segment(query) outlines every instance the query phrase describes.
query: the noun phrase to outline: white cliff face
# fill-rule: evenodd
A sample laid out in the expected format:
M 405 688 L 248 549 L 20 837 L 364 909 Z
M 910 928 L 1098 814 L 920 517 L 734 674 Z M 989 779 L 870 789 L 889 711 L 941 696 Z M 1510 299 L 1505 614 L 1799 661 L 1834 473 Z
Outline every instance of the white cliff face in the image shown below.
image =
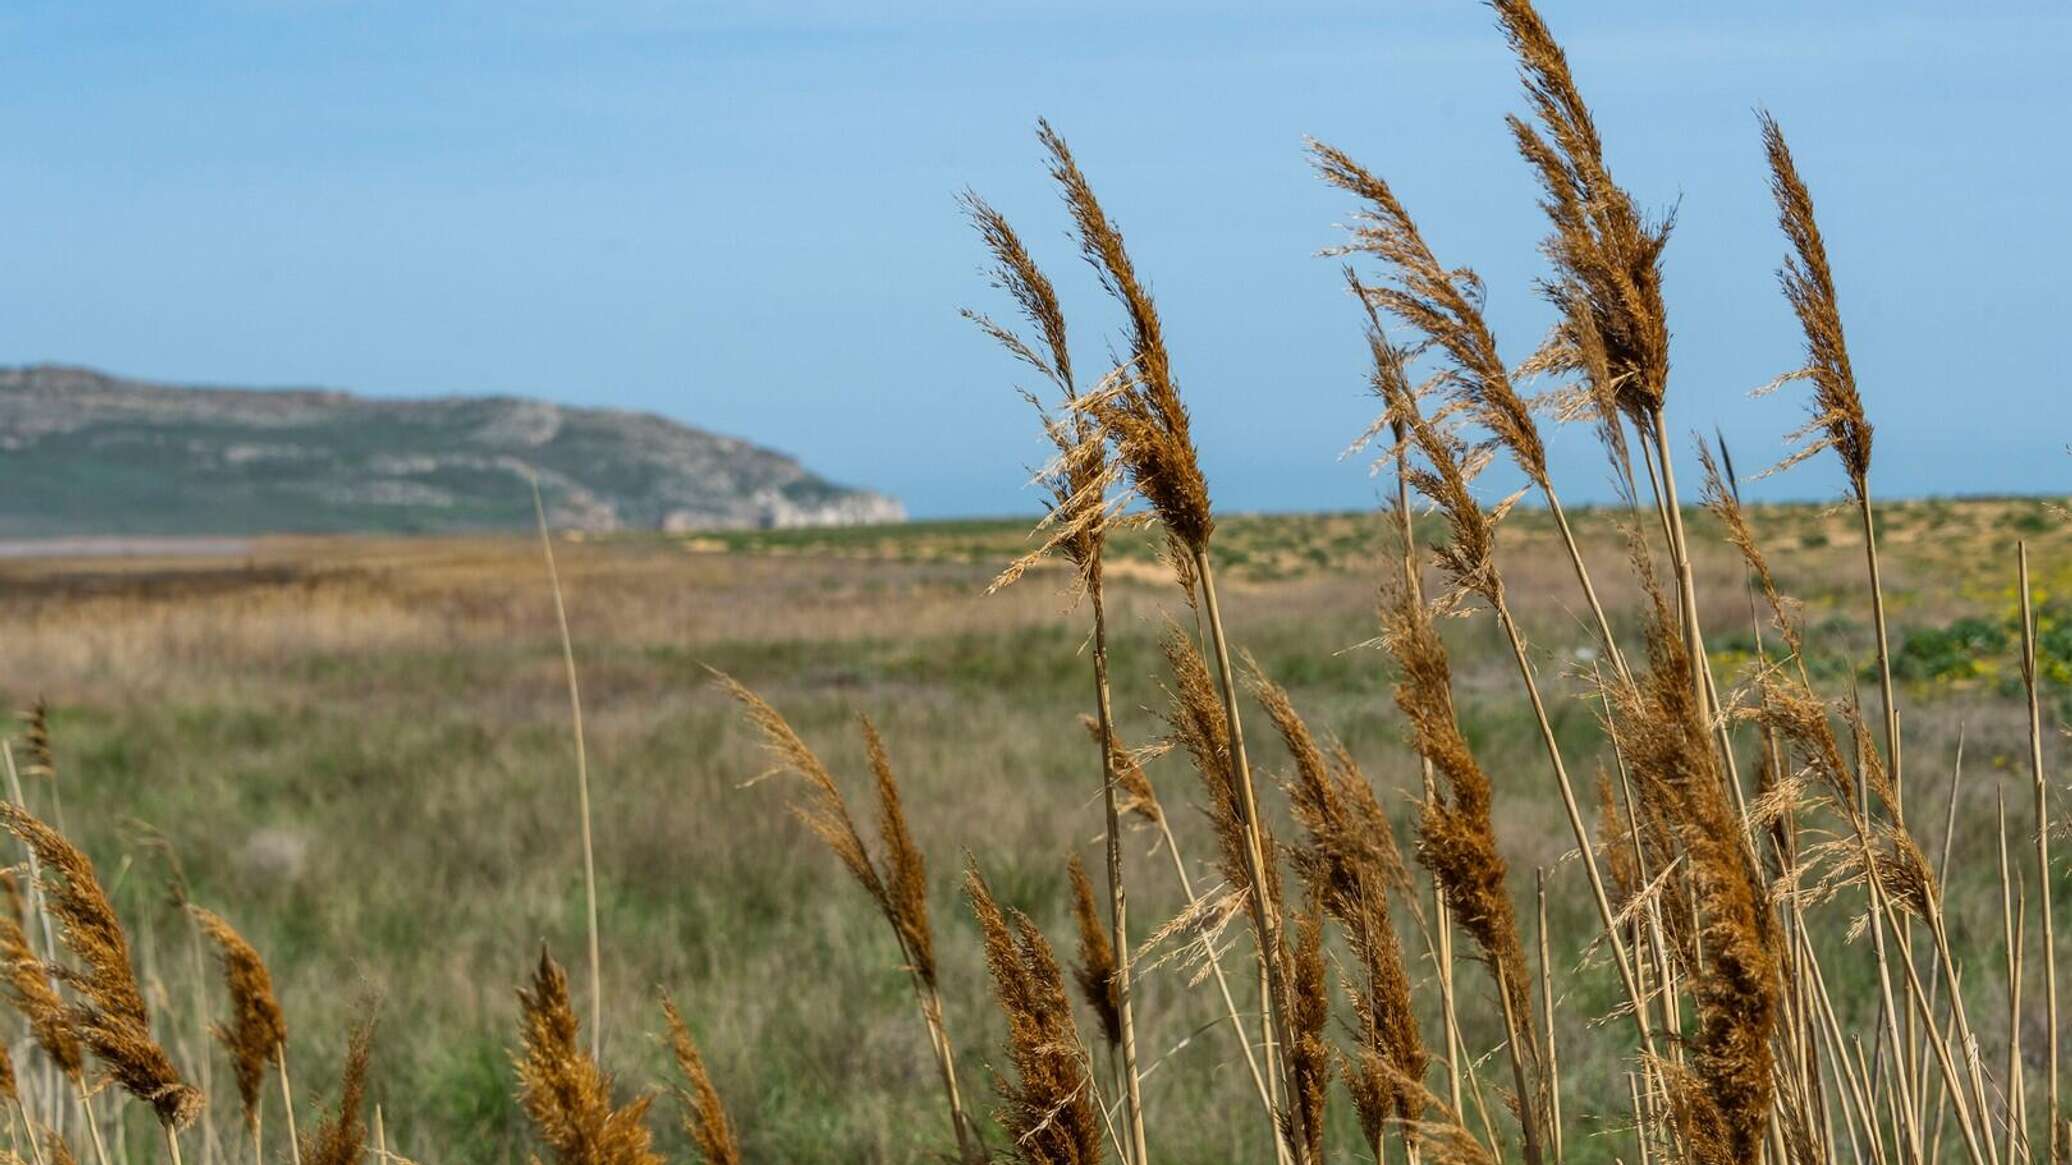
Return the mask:
M 118 378 L 85 369 L 38 366 L 0 370 L 0 534 L 190 533 L 351 530 L 451 530 L 519 528 L 531 523 L 531 482 L 537 479 L 555 525 L 589 531 L 769 528 L 899 522 L 906 515 L 895 499 L 830 483 L 779 453 L 652 415 L 509 398 L 380 399 L 335 392 L 184 388 Z

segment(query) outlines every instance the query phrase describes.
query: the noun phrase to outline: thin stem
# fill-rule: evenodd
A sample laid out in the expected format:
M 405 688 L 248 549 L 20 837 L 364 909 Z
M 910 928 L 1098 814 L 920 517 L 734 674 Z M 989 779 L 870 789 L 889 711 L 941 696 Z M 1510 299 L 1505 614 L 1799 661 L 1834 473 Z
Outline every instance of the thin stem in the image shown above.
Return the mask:
M 1133 1016 L 1131 949 L 1128 935 L 1115 764 L 1115 743 L 1108 668 L 1106 628 L 1098 558 L 1092 561 L 1089 584 L 1094 616 L 1093 660 L 1102 761 L 1106 854 L 1114 948 L 1117 954 L 1114 981 L 1122 1047 L 1123 1090 L 1127 1116 L 1130 1159 L 1140 1165 L 1149 1161 L 1141 1094 Z
M 531 481 L 539 535 L 552 592 L 567 681 L 576 759 L 580 830 L 585 880 L 591 1000 L 590 1048 L 592 1059 L 601 1062 L 602 1016 L 603 1008 L 598 898 L 592 832 L 589 781 L 582 709 L 572 639 L 537 477 Z
M 1599 636 L 1621 680 L 1631 680 L 1628 666 L 1618 645 L 1596 591 L 1565 513 L 1551 485 L 1543 482 L 1542 489 L 1582 589 L 1597 625 Z
M 276 1050 L 276 1060 L 290 1148 L 292 1165 L 302 1165 L 299 1136 L 296 1126 L 293 1101 L 284 1042 Z
M 982 1147 L 976 1144 L 969 1119 L 964 1110 L 957 1078 L 953 1051 L 942 1016 L 942 1004 L 938 992 L 915 975 L 914 982 L 931 1045 L 944 1085 L 954 1131 L 959 1147 L 959 1161 L 966 1162 L 983 1160 Z
M 2041 910 L 2048 1041 L 2048 1103 L 2049 1141 L 2052 1162 L 2062 1161 L 2064 1150 L 2060 1098 L 2059 1047 L 2059 1017 L 2049 841 L 2051 821 L 2042 749 L 2043 730 L 2038 693 L 2039 684 L 2035 628 L 2026 542 L 2018 542 L 2018 585 L 2020 590 L 2023 636 L 2023 671 L 2027 692 L 2030 728 L 2030 753 L 2036 820 L 2035 837 Z
M 1555 1165 L 1562 1165 L 1564 1154 L 1559 1064 L 1556 1046 L 1555 995 L 1553 985 L 1548 923 L 1548 905 L 1545 868 L 1536 870 L 1537 932 L 1543 1009 L 1545 1018 L 1545 1051 L 1551 1149 Z
M 1245 858 L 1250 889 L 1250 904 L 1267 986 L 1268 1027 L 1279 1029 L 1279 1043 L 1287 1047 L 1290 1012 L 1282 968 L 1279 923 L 1269 901 L 1269 874 L 1264 863 L 1262 836 L 1252 779 L 1242 733 L 1236 683 L 1214 582 L 1213 566 L 1204 547 L 1192 551 L 1215 655 L 1233 771 L 1229 776 L 1236 786 L 1246 834 Z M 1292 1079 L 1284 1083 L 1288 1104 L 1290 1154 L 1296 1165 L 1307 1165 L 1307 1139 Z
M 106 1147 L 91 1105 L 91 1094 L 83 1080 L 77 1083 L 79 1100 L 82 1116 L 82 1122 L 88 1129 L 98 1165 L 108 1165 L 108 1156 Z
M 46 1165 L 45 1155 L 38 1139 L 35 1134 L 35 1125 L 21 1099 L 17 1095 L 13 1108 L 9 1110 L 10 1134 L 15 1133 L 17 1113 L 22 1127 L 22 1138 L 28 1142 L 32 1155 L 37 1165 Z
M 1258 1096 L 1270 1119 L 1276 1114 L 1267 1083 L 1246 1033 L 1244 1023 L 1220 961 L 1220 953 L 1211 940 L 1204 938 L 1199 941 L 1221 995 L 1233 1030 L 1238 1036 L 1239 1046 Z M 1164 847 L 1171 857 L 1178 880 L 1190 906 L 1199 901 L 1169 824 L 1161 812 L 1158 822 L 1164 841 Z M 1274 1140 L 1278 1157 L 1285 1160 L 1285 1147 L 1277 1135 Z
M 1640 991 L 1624 939 L 1621 935 L 1595 855 L 1595 851 L 1577 801 L 1531 667 L 1525 644 L 1507 605 L 1500 602 L 1494 605 L 1497 617 L 1508 638 L 1552 766 L 1568 820 L 1583 860 L 1584 868 L 1627 995 L 1642 1044 L 1651 1056 L 1654 1052 L 1652 1030 L 1648 1022 L 1644 995 Z
M 1884 705 L 1883 727 L 1885 748 L 1894 789 L 1894 816 L 1903 821 L 1903 776 L 1897 706 L 1892 678 L 1885 602 L 1878 556 L 1872 504 L 1865 485 L 1858 483 L 1858 506 L 1864 538 L 1875 631 L 1881 695 Z

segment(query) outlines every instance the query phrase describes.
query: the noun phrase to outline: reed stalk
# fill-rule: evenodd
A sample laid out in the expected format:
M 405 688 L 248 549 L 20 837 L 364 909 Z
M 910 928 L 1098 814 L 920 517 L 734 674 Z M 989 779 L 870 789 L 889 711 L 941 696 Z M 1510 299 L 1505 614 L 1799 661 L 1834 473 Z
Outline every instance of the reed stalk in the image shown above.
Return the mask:
M 1136 1037 L 1126 889 L 1124 885 L 1102 562 L 1110 508 L 1108 492 L 1118 478 L 1099 430 L 1088 412 L 1079 408 L 1063 312 L 1054 288 L 1005 217 L 977 196 L 967 193 L 962 201 L 994 260 L 993 282 L 1007 290 L 1024 317 L 1042 338 L 1040 348 L 980 314 L 965 313 L 1010 353 L 1041 371 L 1061 393 L 1066 416 L 1057 419 L 1037 405 L 1043 428 L 1058 450 L 1058 461 L 1039 476 L 1051 495 L 1044 525 L 1052 532 L 1039 550 L 1013 564 L 993 589 L 1016 577 L 1037 558 L 1056 551 L 1075 567 L 1075 584 L 1093 609 L 1092 665 L 1102 766 L 1104 838 L 1112 945 L 1116 953 L 1114 983 L 1121 1062 L 1121 1091 L 1126 1113 L 1125 1158 L 1138 1164 L 1148 1160 Z
M 2055 937 L 2049 840 L 2053 826 L 2044 765 L 2042 744 L 2044 729 L 2040 708 L 2036 636 L 2026 540 L 2017 543 L 2018 577 L 2022 623 L 2022 665 L 2028 705 L 2029 753 L 2036 823 L 2034 833 L 2042 924 L 2043 973 L 2046 1002 L 2048 1072 L 2047 1089 L 2049 1144 L 2053 1164 L 2065 1159 L 2064 1120 L 2060 1097 L 2059 1005 L 2056 972 Z
M 286 1053 L 286 1047 L 284 1043 L 277 1049 L 275 1059 L 284 1115 L 292 1165 L 302 1165 L 300 1140 L 296 1125 L 294 1104 Z
M 603 989 L 597 884 L 592 829 L 589 774 L 582 707 L 573 643 L 537 474 L 530 477 L 538 533 L 553 600 L 568 692 L 577 772 L 578 815 L 584 873 L 591 1005 L 590 1052 L 592 1060 L 601 1060 L 603 1025 Z

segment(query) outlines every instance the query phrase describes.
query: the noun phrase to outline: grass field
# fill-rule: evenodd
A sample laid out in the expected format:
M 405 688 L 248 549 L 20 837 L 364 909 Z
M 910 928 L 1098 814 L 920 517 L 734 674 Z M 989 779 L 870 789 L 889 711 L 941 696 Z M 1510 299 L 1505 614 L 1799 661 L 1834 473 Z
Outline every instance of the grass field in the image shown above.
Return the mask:
M 529 1152 L 510 1061 L 518 985 L 543 941 L 583 980 L 584 896 L 561 650 L 538 543 L 522 538 L 258 540 L 239 555 L 0 561 L 0 690 L 17 705 L 49 700 L 59 778 L 31 783 L 30 801 L 87 845 L 130 923 L 162 1038 L 194 1073 L 206 1062 L 197 1000 L 214 1016 L 225 1006 L 166 890 L 175 862 L 195 901 L 223 911 L 267 956 L 287 1011 L 297 1083 L 312 1097 L 332 1090 L 345 1031 L 370 992 L 381 998 L 374 1090 L 393 1147 L 421 1161 L 522 1161 Z M 787 815 L 777 782 L 745 788 L 768 764 L 705 668 L 733 674 L 780 706 L 859 798 L 870 780 L 852 718 L 868 712 L 883 730 L 929 870 L 946 1006 L 967 1096 L 983 1112 L 1002 1034 L 958 882 L 966 850 L 980 856 L 996 890 L 1070 950 L 1066 855 L 1100 869 L 1099 764 L 1076 721 L 1093 707 L 1083 628 L 1053 570 L 990 597 L 985 583 L 1026 545 L 1023 521 L 711 536 L 557 540 L 588 722 L 606 993 L 605 1057 L 629 1095 L 667 1077 L 656 988 L 671 990 L 696 1032 L 753 1161 L 920 1161 L 953 1145 L 896 946 L 822 845 Z M 1992 806 L 2004 793 L 2017 836 L 2029 826 L 2026 714 L 2018 698 L 2014 543 L 2026 539 L 2035 568 L 2048 713 L 2060 725 L 2072 694 L 2072 532 L 2041 501 L 1888 502 L 1880 510 L 1914 821 L 1935 854 L 1961 736 L 1965 771 L 1946 893 L 1980 1016 L 2004 1016 Z M 1375 781 L 1406 848 L 1419 768 L 1390 695 L 1395 668 L 1376 647 L 1375 587 L 1394 554 L 1375 515 L 1229 517 L 1218 530 L 1229 629 L 1318 729 L 1341 737 Z M 1573 1129 L 1626 1127 L 1621 1035 L 1597 1023 L 1619 1001 L 1602 966 L 1576 972 L 1596 925 L 1510 657 L 1486 617 L 1449 629 L 1463 729 L 1496 783 L 1496 819 L 1520 903 L 1547 870 L 1566 1109 Z M 1162 969 L 1138 984 L 1149 1135 L 1165 1161 L 1258 1161 L 1266 1143 L 1227 1028 L 1207 992 Z M 1785 592 L 1805 599 L 1814 675 L 1828 694 L 1877 699 L 1858 536 L 1850 514 L 1787 505 L 1751 511 Z M 1593 775 L 1609 756 L 1580 681 L 1594 639 L 1544 513 L 1522 510 L 1505 523 L 1499 556 L 1574 771 Z M 1147 536 L 1110 545 L 1109 613 L 1118 727 L 1134 743 L 1163 732 L 1160 629 L 1185 614 Z M 1747 676 L 1752 610 L 1739 559 L 1696 512 L 1691 537 L 1715 676 L 1729 693 Z M 1198 882 L 1214 883 L 1197 779 L 1177 757 L 1150 767 Z M 1169 861 L 1143 832 L 1127 848 L 1133 929 L 1146 932 L 1182 905 Z M 1621 546 L 1607 514 L 1573 514 L 1599 579 L 1621 579 Z M 1871 951 L 1834 934 L 1829 976 L 1867 978 Z M 1477 1055 L 1502 1038 L 1482 998 L 1462 1018 Z M 242 1160 L 227 1099 L 211 1115 L 222 1158 Z M 1869 1031 L 1875 993 L 1842 984 L 1835 993 Z M 1287 766 L 1259 720 L 1251 752 L 1265 774 Z M 1606 1159 L 1610 1142 L 1572 1133 L 1570 1160 Z M 1635 596 L 1612 585 L 1605 597 L 1623 639 Z M 1347 1105 L 1333 1104 L 1332 1144 L 1358 1140 Z M 1422 999 L 1433 968 L 1421 955 L 1410 966 Z M 138 1115 L 130 1137 L 144 1154 L 151 1130 Z

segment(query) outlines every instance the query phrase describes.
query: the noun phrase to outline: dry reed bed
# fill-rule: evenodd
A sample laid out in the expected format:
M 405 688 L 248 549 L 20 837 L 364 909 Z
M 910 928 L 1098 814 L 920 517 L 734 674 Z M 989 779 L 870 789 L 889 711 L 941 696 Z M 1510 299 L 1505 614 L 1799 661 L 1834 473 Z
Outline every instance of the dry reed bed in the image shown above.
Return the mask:
M 1147 283 L 1067 143 L 1047 123 L 1039 138 L 1079 245 L 1121 313 L 1120 361 L 1075 374 L 1065 316 L 1050 281 L 1006 217 L 974 194 L 965 199 L 1017 320 L 972 316 L 1048 386 L 1030 398 L 1058 459 L 1042 473 L 1047 516 L 983 605 L 962 600 L 981 579 L 954 563 L 908 568 L 901 593 L 838 589 L 858 576 L 683 554 L 665 543 L 559 546 L 541 529 L 559 659 L 507 652 L 486 662 L 520 691 L 512 711 L 565 698 L 568 729 L 536 729 L 518 746 L 570 755 L 575 781 L 535 778 L 483 803 L 435 781 L 411 788 L 384 812 L 432 821 L 436 837 L 381 855 L 436 881 L 473 863 L 493 872 L 579 847 L 588 955 L 580 990 L 545 948 L 516 996 L 505 1085 L 528 1120 L 535 1149 L 566 1165 L 649 1165 L 667 1144 L 730 1165 L 811 1133 L 768 1126 L 751 1066 L 707 1058 L 698 1029 L 768 1021 L 801 1001 L 768 997 L 781 949 L 698 944 L 703 969 L 669 964 L 660 978 L 749 985 L 721 1006 L 610 970 L 630 960 L 619 919 L 657 908 L 646 864 L 667 865 L 684 843 L 658 805 L 629 803 L 611 775 L 641 759 L 629 707 L 696 676 L 689 653 L 897 639 L 858 614 L 899 611 L 922 641 L 991 640 L 973 686 L 914 692 L 831 764 L 812 739 L 834 710 L 805 698 L 827 684 L 773 683 L 766 692 L 712 673 L 766 753 L 777 795 L 855 884 L 848 901 L 795 872 L 797 894 L 779 934 L 824 955 L 821 989 L 903 981 L 907 1019 L 873 1026 L 862 1011 L 811 1009 L 849 1075 L 875 1072 L 941 1114 L 934 1133 L 910 1133 L 924 1153 L 1037 1163 L 1182 1159 L 1187 1125 L 1217 1108 L 1231 1119 L 1231 1155 L 1314 1165 L 1331 1160 L 1974 1165 L 2065 1159 L 2050 739 L 2038 674 L 2034 583 L 2026 544 L 2005 569 L 2017 579 L 2025 702 L 1973 709 L 2003 772 L 1988 782 L 1946 763 L 1947 710 L 1907 708 L 1894 678 L 1870 427 L 1810 194 L 1774 120 L 1760 122 L 1787 250 L 1781 277 L 1805 338 L 1812 415 L 1783 465 L 1831 453 L 1858 536 L 1825 539 L 1861 562 L 1872 690 L 1834 690 L 1810 665 L 1819 631 L 1780 574 L 1724 456 L 1668 433 L 1667 224 L 1641 211 L 1614 177 L 1558 43 L 1526 0 L 1493 6 L 1519 61 L 1531 114 L 1509 125 L 1551 222 L 1544 290 L 1559 322 L 1547 342 L 1514 367 L 1483 317 L 1473 273 L 1434 254 L 1385 179 L 1329 145 L 1313 144 L 1321 177 L 1358 205 L 1342 254 L 1382 415 L 1363 438 L 1400 483 L 1368 576 L 1327 573 L 1280 586 L 1235 584 L 1172 354 Z M 129 859 L 109 882 L 68 836 L 61 793 L 68 779 L 40 704 L 29 714 L 0 822 L 23 846 L 0 923 L 8 996 L 25 1028 L 0 1072 L 14 1158 L 101 1165 L 150 1154 L 282 1159 L 265 1133 L 277 1113 L 287 1158 L 316 1165 L 400 1158 L 372 1101 L 384 1049 L 373 1016 L 393 1004 L 302 967 L 281 981 L 225 915 L 195 902 L 167 842 L 131 826 L 132 845 L 164 863 L 178 922 L 133 943 L 110 887 L 125 884 Z M 159 568 L 125 591 L 69 598 L 62 582 L 29 593 L 6 661 L 67 695 L 121 675 L 131 694 L 180 692 L 195 662 L 253 670 L 225 691 L 294 679 L 312 656 L 360 667 L 432 645 L 537 634 L 511 545 L 452 543 L 432 562 L 380 542 L 344 544 L 323 572 L 257 570 L 245 580 Z M 1073 672 L 1088 717 L 1045 754 L 1023 740 L 987 740 L 1006 798 L 903 777 L 971 763 L 984 711 L 1014 706 L 1012 676 Z M 1330 696 L 1284 686 L 1285 650 L 1255 659 L 1239 646 L 1262 627 L 1392 657 L 1394 715 L 1368 690 Z M 456 995 L 472 967 L 510 958 L 534 923 L 569 917 L 567 878 L 521 882 L 490 905 L 499 923 L 435 940 Z M 1626 487 L 1628 506 L 1579 530 L 1563 508 L 1545 449 L 1553 423 L 1583 422 Z M 354 1018 L 326 1108 L 297 1099 L 290 1003 L 321 995 Z M 796 851 L 766 812 L 725 807 L 736 847 L 701 854 L 690 870 L 710 914 L 754 846 Z M 1111 537 L 1158 538 L 1172 586 L 1104 572 Z M 1482 493 L 1478 475 L 1498 457 L 1516 465 L 1545 516 L 1528 524 Z M 657 1088 L 627 1085 L 611 1065 L 666 1060 L 680 1141 L 658 1140 Z M 723 738 L 708 699 L 691 737 L 753 779 L 738 741 Z M 236 1110 L 204 1116 L 213 1041 L 227 1054 Z M 1498 690 L 1526 702 L 1506 741 L 1476 716 Z M 1712 667 L 1708 641 L 1746 633 L 1754 645 L 1738 669 Z M 1045 921 L 1070 913 L 1077 960 L 1062 959 Z M 1960 845 L 1995 869 L 1948 885 Z M 642 670 L 642 645 L 670 642 L 677 667 Z M 511 807 L 559 791 L 561 810 L 530 820 Z M 213 950 L 228 1007 L 210 1004 L 204 954 Z M 1059 859 L 1039 882 L 1022 855 L 1047 846 Z M 1560 381 L 1545 402 L 1520 387 L 1535 374 Z M 629 1051 L 634 1030 L 664 1033 L 646 1056 Z M 1123 722 L 1165 730 L 1141 749 Z M 618 849 L 600 876 L 592 838 Z

